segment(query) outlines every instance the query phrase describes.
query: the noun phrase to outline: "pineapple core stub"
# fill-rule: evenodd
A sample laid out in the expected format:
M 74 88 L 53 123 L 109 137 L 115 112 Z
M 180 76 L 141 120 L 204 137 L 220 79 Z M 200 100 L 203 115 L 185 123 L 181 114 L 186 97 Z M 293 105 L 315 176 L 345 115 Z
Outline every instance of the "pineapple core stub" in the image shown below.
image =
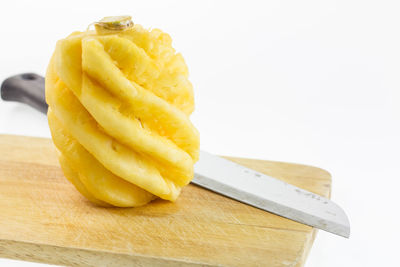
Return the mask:
M 148 30 L 139 25 L 124 21 L 125 17 L 109 17 L 95 24 L 95 30 L 73 33 L 66 38 L 58 41 L 46 73 L 46 100 L 49 105 L 48 119 L 53 141 L 59 153 L 60 164 L 67 179 L 89 200 L 99 205 L 108 206 L 131 207 L 143 205 L 158 197 L 174 202 L 179 195 L 182 187 L 188 184 L 193 177 L 193 166 L 199 155 L 199 134 L 188 118 L 194 108 L 194 99 L 192 86 L 188 79 L 188 69 L 181 54 L 175 52 L 170 36 L 158 29 Z

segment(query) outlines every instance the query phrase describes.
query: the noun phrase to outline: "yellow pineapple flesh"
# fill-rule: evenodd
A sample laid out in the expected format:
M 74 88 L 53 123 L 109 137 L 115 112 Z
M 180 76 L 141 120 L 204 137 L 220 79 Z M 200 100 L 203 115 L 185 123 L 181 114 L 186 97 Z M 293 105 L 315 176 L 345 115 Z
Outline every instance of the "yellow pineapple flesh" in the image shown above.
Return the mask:
M 182 187 L 188 184 L 193 177 L 193 165 L 198 160 L 199 150 L 199 133 L 190 121 L 189 116 L 194 109 L 194 100 L 192 86 L 188 79 L 188 70 L 182 56 L 173 49 L 169 35 L 157 29 L 147 30 L 139 25 L 135 25 L 123 18 L 108 18 L 96 24 L 96 31 L 75 32 L 66 38 L 57 42 L 56 49 L 49 64 L 46 76 L 46 100 L 49 105 L 48 118 L 54 144 L 60 153 L 60 164 L 67 179 L 87 198 L 95 204 L 105 206 L 133 207 L 143 205 L 158 197 L 173 201 L 178 197 Z

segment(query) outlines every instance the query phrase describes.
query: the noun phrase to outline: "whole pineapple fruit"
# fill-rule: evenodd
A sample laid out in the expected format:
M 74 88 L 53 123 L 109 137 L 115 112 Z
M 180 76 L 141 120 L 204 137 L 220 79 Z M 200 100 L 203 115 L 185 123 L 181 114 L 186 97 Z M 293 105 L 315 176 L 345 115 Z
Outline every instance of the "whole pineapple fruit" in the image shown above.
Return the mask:
M 93 202 L 105 206 L 133 207 L 143 205 L 157 197 L 173 201 L 179 196 L 182 187 L 188 184 L 193 177 L 193 165 L 198 160 L 199 150 L 199 134 L 188 118 L 194 108 L 194 99 L 192 86 L 188 79 L 188 70 L 182 56 L 173 49 L 170 36 L 158 29 L 148 30 L 139 25 L 134 25 L 128 16 L 105 18 L 95 24 L 95 30 L 73 33 L 68 37 L 57 42 L 56 48 L 49 64 L 46 76 L 46 100 L 49 105 L 48 119 L 53 141 L 59 152 L 59 160 L 65 175 L 83 195 Z

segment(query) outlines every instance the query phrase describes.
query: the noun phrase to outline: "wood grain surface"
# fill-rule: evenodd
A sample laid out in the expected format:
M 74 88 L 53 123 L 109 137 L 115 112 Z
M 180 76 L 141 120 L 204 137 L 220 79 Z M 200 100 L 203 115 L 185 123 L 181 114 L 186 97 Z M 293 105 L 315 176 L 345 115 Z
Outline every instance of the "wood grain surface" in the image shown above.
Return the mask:
M 129 209 L 96 207 L 83 198 L 63 176 L 58 163 L 56 152 L 50 139 L 16 136 L 0 135 L 0 257 L 65 265 L 82 266 L 179 266 L 202 265 L 245 266 L 303 266 L 316 234 L 315 229 L 232 200 L 193 185 L 186 186 L 176 203 L 157 200 L 143 207 Z M 234 161 L 259 171 L 278 178 L 321 195 L 329 197 L 331 185 L 330 174 L 322 169 L 303 165 L 238 158 L 228 158 Z

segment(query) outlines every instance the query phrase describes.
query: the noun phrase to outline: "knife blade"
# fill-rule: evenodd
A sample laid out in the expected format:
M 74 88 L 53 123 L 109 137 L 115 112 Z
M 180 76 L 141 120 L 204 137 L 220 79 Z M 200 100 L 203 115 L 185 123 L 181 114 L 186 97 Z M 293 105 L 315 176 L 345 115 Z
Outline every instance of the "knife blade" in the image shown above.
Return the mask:
M 263 210 L 276 214 L 301 223 L 308 225 L 348 238 L 350 234 L 350 226 L 348 218 L 343 209 L 332 201 L 326 198 L 251 169 L 201 150 L 199 161 L 194 165 L 195 173 L 192 183 L 212 191 Z M 46 114 L 48 108 L 45 99 L 44 78 L 34 73 L 26 73 L 11 77 L 5 80 L 1 87 L 1 96 L 3 100 L 21 102 L 29 105 Z
M 336 204 L 330 200 L 321 196 L 297 187 L 272 177 L 248 168 L 236 163 L 203 151 L 200 151 L 200 159 L 195 165 L 195 176 L 192 182 L 210 190 L 250 205 L 296 221 L 348 238 L 350 234 L 350 230 L 349 221 L 344 211 Z

